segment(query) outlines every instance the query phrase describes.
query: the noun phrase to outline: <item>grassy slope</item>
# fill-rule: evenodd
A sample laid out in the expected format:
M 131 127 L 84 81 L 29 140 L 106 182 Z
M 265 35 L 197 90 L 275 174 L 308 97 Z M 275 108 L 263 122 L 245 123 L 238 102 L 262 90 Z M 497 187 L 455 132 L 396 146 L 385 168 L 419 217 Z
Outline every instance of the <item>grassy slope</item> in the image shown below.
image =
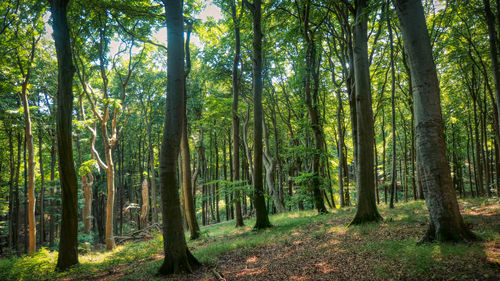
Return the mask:
M 246 227 L 235 229 L 232 221 L 202 228 L 202 239 L 188 243 L 196 257 L 207 266 L 188 276 L 170 276 L 171 280 L 216 280 L 214 271 L 230 280 L 372 280 L 376 279 L 417 280 L 495 280 L 500 273 L 500 200 L 491 198 L 462 201 L 461 205 L 465 220 L 484 241 L 470 245 L 435 244 L 416 246 L 418 239 L 425 231 L 427 213 L 423 201 L 397 205 L 393 210 L 381 206 L 381 213 L 385 219 L 384 223 L 344 228 L 355 211 L 351 208 L 335 210 L 333 214 L 318 216 L 313 211 L 293 212 L 271 216 L 273 228 L 259 232 L 251 231 L 252 219 L 245 221 Z M 68 280 L 94 279 L 111 280 L 166 280 L 154 275 L 162 260 L 162 245 L 161 234 L 154 239 L 142 242 L 128 243 L 111 252 L 93 252 L 80 256 L 81 265 L 66 273 L 54 273 L 57 253 L 41 250 L 34 256 L 0 261 L 0 280 L 51 280 L 57 278 Z

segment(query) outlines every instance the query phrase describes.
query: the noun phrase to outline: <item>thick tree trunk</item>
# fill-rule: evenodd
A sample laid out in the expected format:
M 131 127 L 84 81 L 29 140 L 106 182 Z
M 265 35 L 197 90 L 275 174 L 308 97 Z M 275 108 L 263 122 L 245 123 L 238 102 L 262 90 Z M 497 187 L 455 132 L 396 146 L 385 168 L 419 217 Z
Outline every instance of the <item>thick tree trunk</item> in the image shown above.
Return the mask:
M 367 41 L 367 24 L 368 12 L 366 0 L 355 0 L 356 11 L 354 31 L 354 63 L 356 95 L 358 151 L 356 174 L 357 188 L 357 194 L 356 215 L 350 224 L 358 224 L 366 222 L 383 220 L 378 212 L 376 204 L 374 180 L 374 171 L 373 167 L 374 159 L 374 155 L 373 147 L 374 143 L 373 117 L 371 97 L 370 80 Z
M 77 235 L 78 227 L 78 209 L 77 192 L 78 188 L 77 177 L 74 165 L 73 156 L 72 129 L 73 92 L 72 94 L 74 68 L 72 62 L 68 22 L 66 17 L 67 11 L 68 0 L 53 0 L 51 3 L 53 22 L 54 35 L 58 64 L 58 88 L 56 117 L 57 125 L 57 138 L 59 166 L 59 171 L 62 194 L 62 215 L 58 262 L 56 267 L 62 271 L 73 265 L 78 263 Z
M 199 263 L 190 252 L 185 241 L 178 189 L 177 164 L 183 124 L 184 77 L 183 24 L 183 0 L 163 0 L 167 24 L 168 50 L 167 62 L 169 66 L 167 72 L 167 106 L 160 160 L 160 184 L 162 204 L 164 247 L 165 258 L 159 270 L 159 274 L 169 274 L 184 271 L 191 272 Z
M 263 163 L 262 159 L 263 153 L 262 136 L 262 122 L 263 118 L 262 99 L 263 82 L 262 75 L 262 41 L 261 18 L 261 0 L 254 0 L 253 4 L 247 3 L 253 15 L 253 68 L 252 66 L 254 101 L 254 178 L 253 182 L 254 186 L 254 202 L 256 213 L 256 222 L 254 228 L 259 229 L 267 228 L 271 226 L 266 209 L 264 191 L 263 187 L 262 168 Z
M 420 0 L 393 0 L 401 25 L 405 47 L 409 55 L 409 62 L 412 75 L 412 83 L 414 87 L 414 100 L 416 143 L 419 164 L 418 168 L 420 172 L 424 194 L 430 217 L 430 223 L 428 231 L 421 241 L 452 241 L 475 240 L 475 236 L 464 224 L 459 210 L 455 192 L 452 186 L 450 170 L 447 161 L 442 117 L 441 112 L 439 86 L 436 70 L 432 56 L 432 49 L 425 20 L 424 11 Z
M 491 62 L 493 74 L 495 85 L 495 92 L 497 108 L 498 120 L 500 120 L 500 67 L 498 57 L 498 41 L 497 32 L 495 26 L 495 16 L 491 10 L 490 4 L 490 0 L 483 0 L 484 9 L 488 28 L 489 40 L 490 54 L 492 62 Z M 495 131 L 500 132 L 500 127 L 497 127 Z M 498 0 L 497 2 L 497 11 L 500 11 L 500 7 L 498 7 Z M 500 17 L 500 14 L 497 14 L 497 17 Z M 500 125 L 496 124 L 498 126 Z

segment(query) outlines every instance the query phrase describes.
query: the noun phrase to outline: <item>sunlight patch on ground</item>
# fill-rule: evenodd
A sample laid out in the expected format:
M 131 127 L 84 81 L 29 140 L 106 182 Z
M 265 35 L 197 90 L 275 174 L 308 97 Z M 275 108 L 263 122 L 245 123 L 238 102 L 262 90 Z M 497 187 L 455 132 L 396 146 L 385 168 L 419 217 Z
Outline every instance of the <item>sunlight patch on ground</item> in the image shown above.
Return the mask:
M 318 263 L 314 264 L 314 266 L 318 267 L 320 272 L 324 274 L 327 274 L 333 271 L 339 270 L 338 269 L 338 267 L 333 266 L 326 261 L 325 261 Z
M 265 269 L 263 268 L 253 268 L 251 269 L 245 269 L 237 274 L 236 273 L 236 277 L 246 276 L 250 276 L 263 273 L 265 272 Z
M 258 261 L 258 257 L 254 255 L 254 256 L 251 257 L 246 260 L 247 263 L 253 263 Z

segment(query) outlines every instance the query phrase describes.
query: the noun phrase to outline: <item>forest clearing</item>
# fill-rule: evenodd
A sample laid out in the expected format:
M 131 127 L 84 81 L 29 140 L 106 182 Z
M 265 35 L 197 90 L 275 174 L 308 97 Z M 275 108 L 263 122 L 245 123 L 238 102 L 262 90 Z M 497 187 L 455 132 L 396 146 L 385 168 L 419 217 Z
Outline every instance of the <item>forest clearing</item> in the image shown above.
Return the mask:
M 500 0 L 130 0 L 0 0 L 0 280 L 462 280 L 497 280 L 500 273 Z

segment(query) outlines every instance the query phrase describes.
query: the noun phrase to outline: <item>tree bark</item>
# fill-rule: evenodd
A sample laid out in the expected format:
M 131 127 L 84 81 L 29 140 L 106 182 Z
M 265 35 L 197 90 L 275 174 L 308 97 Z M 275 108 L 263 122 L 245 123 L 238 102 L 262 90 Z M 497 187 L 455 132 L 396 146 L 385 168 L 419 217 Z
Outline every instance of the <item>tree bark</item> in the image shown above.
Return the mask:
M 240 144 L 239 131 L 240 123 L 238 113 L 239 87 L 239 66 L 241 49 L 240 36 L 240 17 L 237 17 L 236 12 L 236 6 L 233 0 L 231 0 L 231 13 L 234 25 L 235 41 L 235 52 L 233 61 L 232 76 L 233 97 L 232 110 L 233 141 L 233 159 L 232 172 L 233 176 L 232 180 L 236 182 L 240 181 L 240 162 L 239 151 Z M 234 206 L 236 215 L 236 219 L 235 221 L 236 227 L 240 227 L 244 225 L 241 207 L 240 193 L 237 189 L 234 193 Z
M 394 58 L 393 35 L 392 28 L 390 20 L 390 15 L 387 15 L 387 22 L 389 34 L 390 48 L 390 54 L 391 76 L 391 109 L 392 117 L 391 121 L 392 131 L 392 161 L 391 176 L 391 184 L 390 203 L 389 207 L 394 209 L 394 201 L 395 193 L 397 182 L 396 155 L 396 123 L 395 100 L 395 75 Z
M 184 74 L 184 96 L 183 105 L 182 128 L 181 147 L 182 169 L 182 183 L 185 214 L 186 219 L 190 232 L 190 238 L 193 240 L 199 238 L 200 234 L 199 226 L 196 218 L 195 207 L 193 197 L 193 185 L 191 175 L 191 165 L 190 160 L 191 157 L 189 148 L 188 135 L 187 110 L 187 87 L 186 89 L 187 78 L 191 69 L 191 63 L 189 47 L 190 37 L 193 22 L 189 21 L 187 24 L 187 32 L 185 45 L 186 57 L 186 62 L 187 68 Z
M 28 223 L 29 246 L 28 253 L 33 254 L 36 250 L 36 233 L 35 210 L 35 203 L 36 199 L 35 194 L 35 171 L 33 139 L 32 129 L 32 125 L 29 106 L 27 94 L 27 90 L 29 76 L 27 76 L 28 79 L 25 79 L 22 85 L 22 95 L 21 93 L 23 107 L 24 111 L 25 127 L 25 138 L 26 148 L 28 153 L 28 157 L 27 161 L 28 165 L 27 175 L 28 177 L 28 189 L 27 193 L 28 207 L 26 217 L 27 215 Z
M 357 195 L 356 214 L 350 225 L 374 221 L 376 222 L 383 219 L 378 212 L 376 204 L 374 180 L 374 171 L 373 167 L 374 159 L 374 152 L 373 148 L 374 142 L 373 118 L 370 83 L 367 41 L 367 19 L 368 17 L 367 0 L 355 0 L 355 8 L 354 45 L 354 64 L 356 96 L 357 122 L 357 144 L 358 150 L 356 174 L 357 188 Z
M 159 274 L 169 274 L 184 271 L 190 272 L 200 264 L 189 250 L 185 241 L 178 189 L 177 164 L 183 124 L 184 81 L 183 18 L 183 0 L 163 0 L 166 15 L 168 49 L 167 62 L 169 66 L 167 70 L 167 106 L 160 160 L 160 184 L 162 204 L 164 248 L 165 258 L 159 270 Z
M 430 217 L 430 222 L 428 230 L 421 242 L 437 240 L 442 241 L 468 241 L 473 240 L 477 237 L 464 225 L 458 206 L 455 191 L 452 186 L 451 175 L 446 156 L 446 148 L 444 138 L 443 122 L 441 114 L 439 82 L 432 55 L 432 51 L 423 8 L 420 0 L 393 0 L 400 21 L 404 44 L 409 56 L 409 62 L 411 70 L 414 98 L 416 144 L 419 164 L 418 168 L 420 172 L 424 194 Z
M 500 120 L 500 67 L 498 59 L 498 41 L 497 32 L 495 26 L 495 16 L 491 10 L 490 4 L 490 0 L 483 0 L 484 8 L 488 29 L 489 39 L 489 43 L 492 68 L 495 85 L 495 91 L 497 108 L 498 120 Z M 497 127 L 495 131 L 500 132 L 500 127 Z M 498 0 L 497 2 L 497 11 L 500 11 L 500 7 L 498 7 Z M 499 13 L 496 17 L 500 17 Z M 500 124 L 495 124 L 498 126 Z
M 38 139 L 39 137 L 39 146 L 38 144 L 39 149 L 40 183 L 40 198 L 39 211 L 40 209 L 39 229 L 40 233 L 39 238 L 39 242 L 42 246 L 45 241 L 45 228 L 44 230 L 45 222 L 45 211 L 44 207 L 45 201 L 44 195 L 45 197 L 45 175 L 43 165 L 43 138 L 42 136 L 43 130 L 40 124 L 39 134 Z
M 58 262 L 56 267 L 62 271 L 73 265 L 78 263 L 77 235 L 78 227 L 78 209 L 77 192 L 78 188 L 77 179 L 73 158 L 72 127 L 73 93 L 72 94 L 74 68 L 72 60 L 69 31 L 69 26 L 67 20 L 67 12 L 68 0 L 52 0 L 51 4 L 54 34 L 58 64 L 58 87 L 57 102 L 56 121 L 59 167 L 59 172 L 62 194 L 62 215 Z
M 263 153 L 262 136 L 262 122 L 263 118 L 262 99 L 263 82 L 262 75 L 262 41 L 261 18 L 261 0 L 254 0 L 252 5 L 245 0 L 245 2 L 252 12 L 253 18 L 253 68 L 252 66 L 254 101 L 254 169 L 253 173 L 254 178 L 253 182 L 254 186 L 254 202 L 256 213 L 256 222 L 254 228 L 257 229 L 263 229 L 271 226 L 266 209 L 264 191 L 263 187 L 262 168 L 263 163 L 262 159 Z

